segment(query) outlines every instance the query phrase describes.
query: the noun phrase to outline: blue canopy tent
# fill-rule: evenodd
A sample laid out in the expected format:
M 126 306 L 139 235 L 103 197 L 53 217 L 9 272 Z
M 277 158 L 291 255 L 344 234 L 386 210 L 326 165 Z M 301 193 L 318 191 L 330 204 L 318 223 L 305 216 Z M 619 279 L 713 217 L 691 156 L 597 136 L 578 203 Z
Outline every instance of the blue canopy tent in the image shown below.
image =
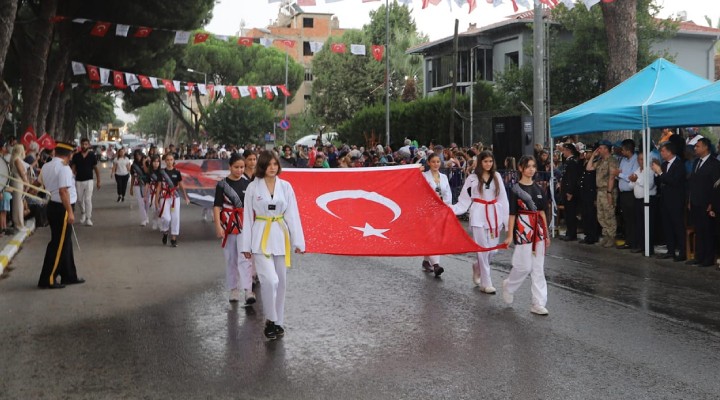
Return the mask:
M 552 138 L 597 132 L 624 130 L 643 130 L 643 152 L 649 154 L 650 127 L 659 126 L 650 124 L 648 110 L 650 105 L 708 86 L 711 82 L 661 58 L 607 92 L 571 109 L 550 118 L 551 146 Z M 649 187 L 645 186 L 645 221 L 649 221 Z M 649 257 L 649 223 L 645 223 L 645 254 Z M 668 108 L 669 113 L 681 120 L 682 114 Z M 650 157 L 645 157 L 645 170 L 649 169 Z M 669 124 L 671 126 L 685 123 Z
M 648 106 L 649 124 L 651 128 L 683 126 L 713 126 L 720 125 L 720 81 L 713 84 Z

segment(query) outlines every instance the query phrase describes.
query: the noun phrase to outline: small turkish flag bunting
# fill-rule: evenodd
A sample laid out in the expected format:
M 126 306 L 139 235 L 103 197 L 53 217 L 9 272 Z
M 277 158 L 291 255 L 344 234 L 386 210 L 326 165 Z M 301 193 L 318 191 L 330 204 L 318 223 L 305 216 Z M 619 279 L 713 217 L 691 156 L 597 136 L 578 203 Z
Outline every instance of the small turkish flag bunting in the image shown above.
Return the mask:
M 97 21 L 91 30 L 90 34 L 94 36 L 100 37 L 104 37 L 107 33 L 111 25 L 111 23 L 107 22 L 103 22 Z
M 297 5 L 300 6 L 315 6 L 316 4 L 316 0 L 297 0 Z
M 250 95 L 252 99 L 256 99 L 257 97 L 257 89 L 253 86 L 249 86 L 248 89 L 250 93 Z
M 189 39 L 191 32 L 185 31 L 176 31 L 175 35 L 174 44 L 187 44 L 189 41 Z
M 422 9 L 426 9 L 429 4 L 437 5 L 442 1 L 440 0 L 422 0 Z M 493 1 L 491 0 L 490 0 L 491 2 Z
M 294 48 L 295 44 L 295 41 L 293 40 L 282 40 L 283 45 L 284 45 L 289 48 Z
M 116 27 L 116 36 L 125 37 L 127 37 L 130 27 L 130 25 L 128 25 L 118 24 Z
M 477 1 L 475 0 L 468 0 L 469 8 L 469 13 L 471 13 L 477 6 Z M 517 5 L 515 4 L 515 0 L 512 0 L 515 11 L 516 13 L 517 11 Z
M 187 84 L 188 94 L 190 96 L 192 95 L 195 85 L 196 84 L 192 82 L 188 82 Z
M 167 92 L 172 93 L 177 92 L 175 89 L 175 87 L 172 81 L 170 80 L 163 79 L 162 82 Z
M 140 85 L 144 88 L 147 89 L 151 89 L 154 87 L 153 86 L 150 80 L 147 76 L 139 75 L 138 76 Z
M 205 42 L 209 37 L 209 34 L 205 33 L 197 33 L 194 38 L 194 44 L 197 44 Z
M 241 37 L 239 38 L 238 39 L 238 44 L 243 46 L 250 47 L 252 46 L 253 42 L 253 38 L 247 37 Z
M 86 74 L 86 70 L 84 65 L 83 64 L 78 62 L 72 61 L 71 66 L 72 64 L 72 70 L 74 75 L 79 75 Z
M 215 98 L 215 86 L 212 84 L 208 84 L 207 87 L 207 91 L 209 96 L 213 99 Z
M 87 65 L 87 70 L 89 78 L 91 81 L 95 81 L 99 82 L 100 80 L 100 76 L 98 67 Z
M 273 94 L 271 89 L 270 86 L 265 86 L 263 89 L 265 93 L 265 95 L 268 100 L 272 100 L 273 98 Z
M 118 71 L 113 71 L 113 84 L 116 88 L 121 89 L 126 89 L 128 85 L 126 85 L 123 77 L 123 73 Z
M 331 45 L 331 50 L 332 52 L 341 54 L 345 53 L 346 49 L 346 47 L 344 43 L 335 43 Z
M 378 61 L 380 61 L 383 59 L 384 51 L 384 46 L 380 45 L 373 45 L 372 48 L 372 54 L 374 58 Z
M 279 85 L 277 86 L 283 94 L 284 96 L 289 97 L 291 96 L 290 92 L 285 85 Z
M 145 38 L 149 36 L 152 31 L 152 28 L 146 27 L 139 27 L 133 36 L 136 38 Z
M 233 99 L 239 99 L 240 97 L 240 95 L 239 90 L 237 86 L 229 86 L 229 88 L 230 94 Z

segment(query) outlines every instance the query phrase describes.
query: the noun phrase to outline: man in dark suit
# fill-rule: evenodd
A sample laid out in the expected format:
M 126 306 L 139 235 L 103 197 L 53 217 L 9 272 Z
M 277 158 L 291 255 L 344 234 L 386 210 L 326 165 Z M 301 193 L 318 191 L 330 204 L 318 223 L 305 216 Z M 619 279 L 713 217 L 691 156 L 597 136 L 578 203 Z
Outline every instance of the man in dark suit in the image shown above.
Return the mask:
M 567 241 L 573 241 L 577 240 L 577 226 L 578 222 L 577 218 L 579 195 L 579 185 L 581 169 L 578 159 L 579 153 L 573 143 L 566 143 L 562 145 L 562 151 L 565 158 L 565 166 L 563 175 L 561 181 L 561 189 L 566 225 L 567 228 L 566 235 L 561 239 Z
M 714 210 L 712 203 L 713 185 L 720 177 L 720 162 L 711 155 L 711 142 L 706 138 L 700 138 L 694 146 L 696 157 L 688 183 L 690 220 L 695 229 L 695 258 L 686 263 L 703 267 L 715 266 L 715 218 L 711 218 L 711 214 Z
M 659 255 L 658 258 L 667 259 L 672 258 L 677 262 L 686 260 L 685 236 L 686 232 L 685 222 L 686 196 L 686 179 L 684 161 L 677 155 L 677 150 L 674 144 L 666 141 L 660 148 L 660 153 L 663 161 L 661 166 L 656 160 L 651 166 L 655 174 L 655 181 L 661 192 L 661 208 L 662 220 L 668 252 L 664 255 Z

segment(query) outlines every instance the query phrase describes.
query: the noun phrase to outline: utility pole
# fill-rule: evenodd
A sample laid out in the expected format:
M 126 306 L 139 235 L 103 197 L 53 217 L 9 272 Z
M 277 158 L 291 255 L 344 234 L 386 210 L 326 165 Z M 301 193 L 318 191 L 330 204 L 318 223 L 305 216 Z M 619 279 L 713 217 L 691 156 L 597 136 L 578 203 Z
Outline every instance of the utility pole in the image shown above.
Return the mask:
M 459 20 L 455 19 L 453 46 L 453 60 L 451 74 L 452 83 L 450 115 L 449 136 L 448 147 L 454 140 L 454 133 L 455 123 L 454 125 L 455 116 L 454 116 L 456 105 L 457 76 L 458 54 L 459 36 L 458 38 Z
M 534 15 L 534 28 L 533 26 L 534 42 L 533 67 L 534 71 L 533 98 L 534 96 L 533 111 L 533 128 L 534 132 L 533 139 L 533 144 L 540 144 L 544 146 L 546 134 L 545 78 L 545 39 L 543 17 L 543 5 L 539 2 L 535 2 Z
M 385 74 L 386 96 L 386 147 L 390 147 L 390 62 L 389 64 L 390 54 L 389 37 L 390 33 L 389 28 L 389 0 L 386 0 L 386 22 L 386 32 L 385 55 Z

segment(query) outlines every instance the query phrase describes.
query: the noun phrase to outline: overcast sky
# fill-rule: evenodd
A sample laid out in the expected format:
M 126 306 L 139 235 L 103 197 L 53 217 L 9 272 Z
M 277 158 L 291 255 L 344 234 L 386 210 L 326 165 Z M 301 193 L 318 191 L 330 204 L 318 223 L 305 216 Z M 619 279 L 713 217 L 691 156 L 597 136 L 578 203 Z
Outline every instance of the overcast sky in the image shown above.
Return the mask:
M 412 14 L 420 30 L 429 35 L 432 40 L 453 35 L 454 19 L 460 19 L 460 32 L 467 30 L 470 21 L 482 26 L 499 21 L 514 13 L 510 0 L 505 0 L 503 5 L 495 7 L 484 0 L 477 0 L 478 6 L 472 13 L 468 15 L 468 6 L 457 7 L 455 0 L 444 0 L 437 6 L 430 5 L 423 10 L 421 0 L 412 0 Z M 276 19 L 279 3 L 269 3 L 265 0 L 219 0 L 216 5 L 213 13 L 214 17 L 206 29 L 214 34 L 237 35 L 242 21 L 247 29 L 255 27 L 264 27 Z M 378 8 L 384 1 L 364 3 L 360 0 L 346 0 L 326 4 L 324 0 L 316 0 L 318 6 L 303 6 L 304 11 L 313 12 L 331 13 L 338 16 L 341 28 L 360 28 L 369 21 L 368 12 Z M 720 0 L 655 0 L 657 4 L 663 7 L 661 18 L 686 10 L 689 19 L 701 25 L 706 25 L 704 15 L 710 16 L 716 25 L 720 14 Z M 520 11 L 525 11 L 521 6 Z

